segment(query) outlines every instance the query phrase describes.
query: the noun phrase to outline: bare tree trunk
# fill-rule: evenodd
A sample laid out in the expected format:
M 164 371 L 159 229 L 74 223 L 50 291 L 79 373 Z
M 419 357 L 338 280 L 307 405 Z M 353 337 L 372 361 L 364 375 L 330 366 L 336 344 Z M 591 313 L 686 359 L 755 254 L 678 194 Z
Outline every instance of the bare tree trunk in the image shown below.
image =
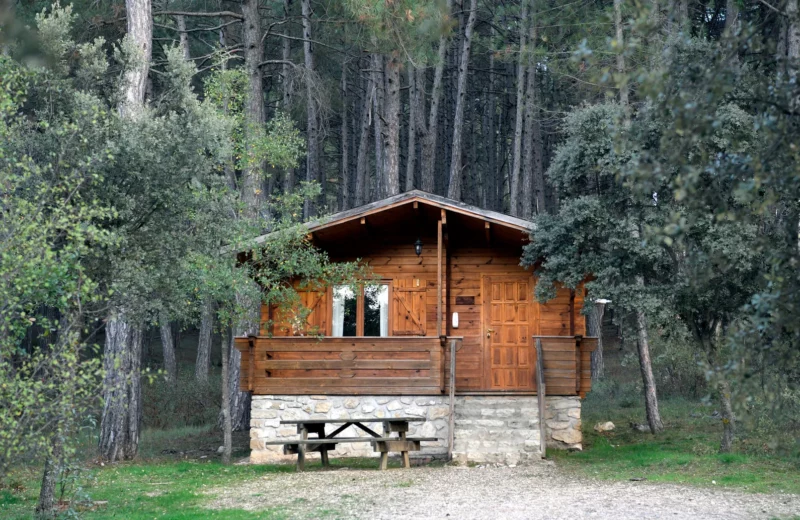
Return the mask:
M 604 304 L 597 303 L 593 305 L 588 317 L 588 322 L 592 327 L 589 335 L 596 335 L 598 339 L 597 348 L 592 352 L 591 361 L 591 374 L 592 380 L 598 380 L 603 378 L 604 374 L 603 339 L 603 326 Z
M 107 320 L 104 362 L 103 408 L 100 431 L 99 450 L 101 457 L 110 462 L 132 458 L 138 453 L 139 434 L 141 419 L 141 377 L 142 331 L 140 327 L 132 325 L 121 310 Z
M 371 196 L 367 195 L 367 201 L 376 200 L 382 198 L 384 185 L 385 159 L 383 145 L 383 123 L 384 117 L 383 115 L 385 99 L 385 83 L 383 69 L 384 68 L 382 55 L 376 53 L 372 55 L 372 63 L 371 68 L 373 81 L 374 95 L 372 99 L 372 108 L 374 116 L 373 126 L 374 134 L 375 162 L 375 182 L 374 191 Z
M 436 150 L 438 134 L 439 107 L 441 102 L 442 92 L 442 80 L 446 60 L 447 42 L 447 37 L 443 34 L 440 38 L 431 94 L 430 110 L 422 144 L 421 165 L 421 190 L 432 193 L 435 191 L 435 170 Z M 447 14 L 452 13 L 452 0 L 447 0 Z
M 115 309 L 106 322 L 106 341 L 104 355 L 103 411 L 101 417 L 99 448 L 101 457 L 111 461 L 133 458 L 138 453 L 139 433 L 141 418 L 141 387 L 140 374 L 142 339 L 141 328 L 130 324 L 124 310 Z M 144 107 L 145 92 L 152 50 L 152 12 L 150 0 L 126 0 L 127 36 L 140 55 L 124 73 L 122 100 L 118 109 L 122 117 L 135 119 Z
M 471 0 L 470 11 L 464 35 L 459 66 L 456 107 L 455 109 L 452 154 L 448 192 L 448 197 L 455 200 L 461 200 L 462 182 L 462 146 L 463 124 L 466 100 L 466 85 L 469 68 L 469 62 L 473 32 L 477 11 L 477 0 Z
M 399 164 L 400 124 L 400 62 L 395 56 L 385 59 L 384 75 L 385 79 L 384 109 L 385 127 L 383 134 L 384 155 L 383 184 L 383 190 L 381 197 L 393 196 L 400 192 Z
M 173 342 L 172 329 L 170 323 L 165 314 L 161 315 L 159 328 L 162 342 L 164 366 L 167 374 L 167 381 L 174 383 L 177 379 L 177 368 L 175 346 Z
M 253 136 L 262 130 L 265 119 L 263 95 L 263 75 L 260 65 L 263 60 L 263 55 L 261 19 L 258 9 L 258 0 L 244 0 L 241 7 L 244 18 L 242 33 L 243 37 L 245 65 L 246 72 L 249 80 L 245 114 L 245 127 L 246 153 L 250 154 L 255 140 Z M 263 199 L 262 178 L 262 165 L 247 161 L 242 173 L 241 189 L 242 197 L 248 217 L 252 218 L 258 215 Z
M 531 20 L 529 27 L 530 44 L 528 49 L 527 66 L 527 81 L 525 97 L 524 128 L 524 136 L 525 142 L 523 148 L 524 152 L 522 163 L 522 205 L 521 216 L 527 219 L 531 218 L 533 211 L 534 157 L 541 154 L 541 147 L 537 150 L 536 145 L 533 141 L 534 124 L 538 122 L 535 92 L 536 92 L 536 70 L 537 64 L 534 54 L 537 29 L 536 20 Z M 535 6 L 531 0 L 531 9 Z
M 304 61 L 306 72 L 307 118 L 307 141 L 306 182 L 320 182 L 319 122 L 318 113 L 314 92 L 313 77 L 315 69 L 314 49 L 312 45 L 311 0 L 301 0 L 304 47 Z M 316 214 L 316 204 L 311 200 L 306 200 L 304 206 L 304 217 L 308 218 Z M 324 202 L 325 193 L 321 197 Z
M 420 89 L 417 84 L 417 71 L 410 62 L 407 69 L 409 89 L 409 109 L 408 126 L 407 157 L 405 181 L 405 191 L 409 191 L 413 190 L 415 185 L 416 151 L 416 138 L 418 130 L 419 106 Z
M 215 306 L 213 301 L 207 301 L 203 306 L 199 334 L 198 349 L 195 370 L 195 380 L 201 383 L 207 383 L 208 379 L 210 364 L 212 338 L 214 318 Z
M 797 80 L 800 55 L 800 0 L 788 0 L 785 7 L 787 28 L 786 45 L 786 51 L 787 69 L 789 80 Z
M 372 98 L 372 80 L 368 78 L 364 92 L 364 97 L 362 101 L 360 133 L 356 169 L 355 200 L 355 206 L 360 206 L 367 202 L 368 198 L 367 172 L 368 162 L 369 140 L 369 132 L 371 124 L 371 118 L 370 118 Z
M 176 21 L 177 29 L 179 33 L 180 43 L 180 47 L 186 61 L 191 60 L 188 35 L 186 31 L 186 24 L 184 15 L 176 15 Z
M 495 61 L 494 52 L 489 51 L 489 81 L 485 114 L 485 121 L 483 127 L 486 132 L 484 139 L 487 152 L 487 169 L 483 189 L 484 189 L 485 205 L 489 210 L 499 210 L 497 196 L 500 173 L 497 169 L 496 158 L 496 146 L 495 123 L 496 101 L 495 90 L 496 86 L 495 71 Z M 491 36 L 495 35 L 493 26 L 491 29 Z
M 523 0 L 522 12 L 520 20 L 520 43 L 517 67 L 516 100 L 515 123 L 514 139 L 510 177 L 510 184 L 509 213 L 515 216 L 519 215 L 519 203 L 522 141 L 523 137 L 524 108 L 525 64 L 527 48 L 527 37 L 528 11 L 529 7 L 528 0 Z
M 58 515 L 58 511 L 56 499 L 56 488 L 63 463 L 63 440 L 61 432 L 57 432 L 53 435 L 52 444 L 52 450 L 45 460 L 43 475 L 38 502 L 35 511 L 37 518 L 43 519 L 56 518 Z
M 342 64 L 341 80 L 342 98 L 341 131 L 340 135 L 341 139 L 342 167 L 340 181 L 340 210 L 348 209 L 350 203 L 349 198 L 350 194 L 349 189 L 350 156 L 348 130 L 349 121 L 348 112 L 347 64 L 345 60 Z
M 288 38 L 284 38 L 282 44 L 282 58 L 283 62 L 282 69 L 282 110 L 287 116 L 291 114 L 292 91 L 292 66 L 290 62 L 291 54 L 291 40 Z M 294 187 L 294 168 L 289 167 L 284 173 L 284 184 L 283 189 L 284 193 L 290 193 Z M 284 20 L 288 22 L 292 0 L 284 0 Z M 288 25 L 286 30 L 288 31 Z
M 729 383 L 724 380 L 718 384 L 718 388 L 722 410 L 723 434 L 719 451 L 722 453 L 728 453 L 731 451 L 735 433 L 735 418 L 731 401 L 731 391 Z
M 625 75 L 626 69 L 624 50 L 624 40 L 621 9 L 622 0 L 614 0 L 614 14 L 615 32 L 618 49 L 616 60 L 617 62 L 617 70 L 620 75 Z M 623 78 L 623 84 L 620 89 L 620 103 L 627 112 L 629 103 L 628 93 L 627 80 Z
M 636 310 L 636 322 L 638 339 L 637 343 L 641 373 L 643 380 L 645 395 L 645 404 L 648 423 L 653 434 L 663 431 L 663 425 L 659 411 L 657 394 L 655 380 L 652 369 L 652 365 L 650 356 L 646 314 L 641 310 Z M 637 276 L 637 283 L 640 287 L 644 287 L 644 282 L 642 276 Z
M 230 330 L 227 334 L 223 334 L 222 344 L 221 348 L 222 352 L 222 402 L 221 409 L 223 428 L 223 447 L 222 460 L 223 464 L 230 464 L 232 451 L 231 395 L 229 381 L 230 376 L 229 363 L 229 352 L 234 340 L 234 334 Z
M 153 28 L 151 0 L 126 0 L 127 37 L 133 44 L 139 54 L 133 61 L 133 65 L 126 69 L 123 80 L 123 98 L 118 110 L 123 117 L 133 117 L 144 105 L 145 92 L 152 51 L 152 32 Z

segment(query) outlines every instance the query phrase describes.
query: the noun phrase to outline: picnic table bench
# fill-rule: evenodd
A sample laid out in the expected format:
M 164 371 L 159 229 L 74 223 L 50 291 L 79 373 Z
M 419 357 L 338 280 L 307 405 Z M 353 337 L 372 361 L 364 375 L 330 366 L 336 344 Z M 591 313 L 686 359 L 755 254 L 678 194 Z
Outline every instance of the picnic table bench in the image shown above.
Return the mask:
M 413 417 L 394 417 L 390 418 L 309 419 L 305 420 L 282 420 L 280 424 L 295 424 L 300 438 L 296 440 L 275 441 L 264 443 L 268 445 L 284 445 L 284 454 L 297 454 L 297 471 L 304 471 L 305 452 L 320 452 L 323 466 L 329 466 L 328 452 L 336 449 L 336 445 L 342 443 L 370 442 L 375 452 L 380 452 L 380 470 L 387 469 L 389 452 L 401 452 L 404 468 L 410 468 L 409 451 L 420 451 L 421 442 L 439 440 L 433 437 L 408 438 L 409 422 L 422 422 L 426 419 Z M 370 437 L 335 437 L 350 426 L 356 427 L 367 433 Z M 383 436 L 367 426 L 368 423 L 383 423 Z M 324 427 L 329 424 L 342 424 L 327 436 Z M 308 434 L 316 434 L 317 438 L 309 438 Z M 390 435 L 397 432 L 397 436 Z

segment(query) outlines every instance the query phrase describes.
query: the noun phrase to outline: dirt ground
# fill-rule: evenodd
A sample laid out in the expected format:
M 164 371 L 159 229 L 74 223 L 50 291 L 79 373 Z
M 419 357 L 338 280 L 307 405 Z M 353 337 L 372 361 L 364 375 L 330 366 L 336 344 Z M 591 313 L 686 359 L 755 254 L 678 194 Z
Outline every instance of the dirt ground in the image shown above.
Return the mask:
M 234 488 L 214 489 L 210 507 L 215 509 L 242 508 L 249 510 L 272 510 L 289 518 L 408 519 L 581 519 L 585 518 L 632 519 L 755 519 L 792 518 L 800 515 L 800 495 L 776 494 L 752 494 L 725 490 L 627 481 L 622 482 L 600 481 L 566 474 L 550 463 L 514 467 L 414 467 L 409 470 L 391 469 L 387 471 L 342 469 L 288 474 L 273 474 L 239 484 Z

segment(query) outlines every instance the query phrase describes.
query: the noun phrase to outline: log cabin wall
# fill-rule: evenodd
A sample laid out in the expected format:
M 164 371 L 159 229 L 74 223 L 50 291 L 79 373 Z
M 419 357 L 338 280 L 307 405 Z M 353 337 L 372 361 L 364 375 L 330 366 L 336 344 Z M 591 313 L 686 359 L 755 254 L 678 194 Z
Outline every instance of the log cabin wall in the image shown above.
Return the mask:
M 463 346 L 456 356 L 456 389 L 462 393 L 491 391 L 487 333 L 487 308 L 484 292 L 487 279 L 516 279 L 527 282 L 530 326 L 518 333 L 529 340 L 532 335 L 553 336 L 585 335 L 585 323 L 581 310 L 583 303 L 583 290 L 573 291 L 559 287 L 555 299 L 543 304 L 538 303 L 533 296 L 533 279 L 530 271 L 519 266 L 523 243 L 509 244 L 507 240 L 493 243 L 490 235 L 468 233 L 460 226 L 463 222 L 451 217 L 443 247 L 443 288 L 442 335 L 463 336 Z M 437 238 L 433 221 L 409 226 L 409 222 L 371 229 L 366 220 L 359 229 L 346 240 L 318 240 L 318 246 L 326 250 L 334 261 L 360 261 L 368 263 L 376 276 L 390 285 L 390 335 L 420 335 L 417 330 L 427 336 L 437 336 L 437 275 L 438 261 Z M 302 303 L 311 310 L 304 333 L 331 335 L 331 290 L 301 292 Z M 288 336 L 298 333 L 296 323 L 265 306 L 262 310 L 262 325 L 272 316 L 275 322 L 270 331 L 262 326 L 261 335 Z M 422 255 L 416 256 L 413 244 L 418 237 L 423 241 Z M 459 314 L 459 328 L 452 328 L 452 313 Z M 451 365 L 446 351 L 445 368 Z M 449 381 L 449 367 L 444 379 Z M 422 230 L 409 232 L 410 227 Z

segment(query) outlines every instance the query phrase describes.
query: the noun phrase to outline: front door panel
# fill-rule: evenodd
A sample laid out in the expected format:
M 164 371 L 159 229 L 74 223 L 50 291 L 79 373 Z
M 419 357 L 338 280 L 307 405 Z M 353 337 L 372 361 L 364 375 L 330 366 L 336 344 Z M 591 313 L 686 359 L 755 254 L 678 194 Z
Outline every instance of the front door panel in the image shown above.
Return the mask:
M 488 387 L 492 390 L 533 390 L 533 359 L 531 345 L 532 295 L 529 277 L 488 277 L 484 279 L 484 346 L 487 357 L 487 367 Z

